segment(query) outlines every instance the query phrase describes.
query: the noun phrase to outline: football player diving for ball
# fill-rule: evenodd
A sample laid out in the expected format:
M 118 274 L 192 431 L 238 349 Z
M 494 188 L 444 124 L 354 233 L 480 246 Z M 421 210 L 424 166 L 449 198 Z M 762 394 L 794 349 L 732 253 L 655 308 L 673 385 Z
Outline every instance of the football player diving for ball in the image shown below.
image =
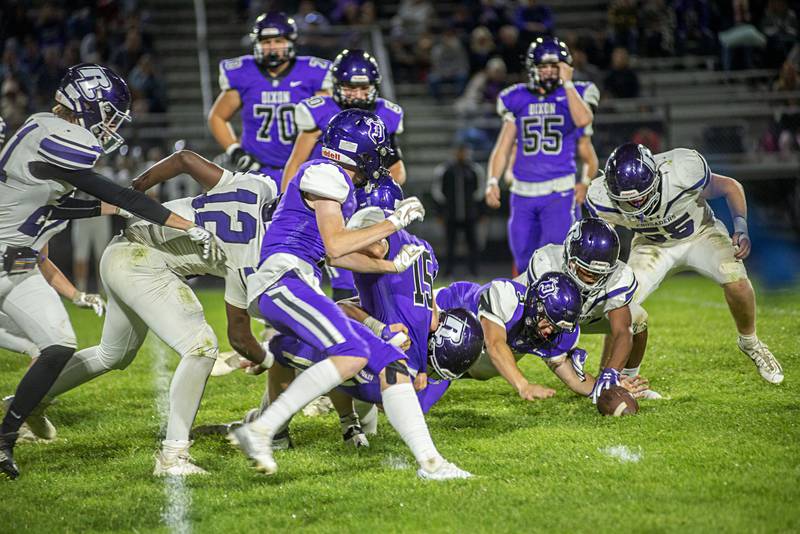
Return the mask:
M 680 148 L 654 155 L 644 145 L 628 143 L 618 146 L 607 160 L 604 176 L 592 181 L 586 203 L 591 214 L 635 231 L 628 263 L 639 282 L 633 301 L 641 305 L 669 274 L 677 271 L 692 270 L 720 284 L 738 332 L 738 346 L 755 364 L 763 379 L 774 384 L 782 383 L 784 377 L 781 365 L 768 348 L 756 335 L 756 317 L 755 295 L 743 262 L 751 251 L 751 241 L 748 233 L 746 200 L 743 188 L 736 180 L 712 172 L 704 158 L 694 150 Z M 733 221 L 733 237 L 729 235 L 723 223 L 716 219 L 707 200 L 725 197 Z

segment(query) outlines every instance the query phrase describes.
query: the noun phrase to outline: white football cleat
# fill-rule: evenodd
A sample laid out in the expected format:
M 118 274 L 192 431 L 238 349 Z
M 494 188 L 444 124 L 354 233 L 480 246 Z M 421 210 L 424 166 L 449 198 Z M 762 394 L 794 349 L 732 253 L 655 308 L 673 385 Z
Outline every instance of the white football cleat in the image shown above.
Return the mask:
M 320 396 L 311 402 L 303 408 L 303 414 L 309 417 L 315 417 L 327 414 L 334 410 L 334 407 L 329 397 L 325 396 Z
M 367 413 L 359 417 L 362 429 L 365 435 L 377 435 L 378 419 L 378 407 L 372 404 L 371 407 Z
M 194 464 L 192 458 L 189 453 L 189 448 L 193 442 L 191 441 L 179 441 L 163 440 L 161 450 L 156 453 L 155 458 L 155 467 L 153 473 L 156 476 L 177 476 L 206 475 L 210 473 Z
M 227 375 L 242 368 L 241 364 L 247 360 L 234 351 L 219 352 L 210 375 L 214 377 Z
M 441 481 L 455 479 L 465 479 L 470 478 L 474 475 L 445 460 L 443 460 L 441 464 L 433 471 L 428 471 L 422 467 L 418 469 L 417 476 L 422 479 L 428 480 Z
M 662 400 L 665 398 L 661 394 L 651 389 L 647 389 L 638 393 L 635 397 L 639 399 L 650 400 Z
M 37 438 L 49 441 L 55 439 L 57 434 L 56 429 L 43 412 L 48 408 L 52 402 L 42 401 L 29 415 L 25 422 L 30 430 Z M 7 412 L 14 399 L 13 395 L 4 398 L 3 402 L 5 410 Z
M 759 372 L 763 379 L 773 384 L 779 384 L 784 380 L 784 376 L 782 368 L 780 364 L 768 348 L 768 346 L 759 340 L 751 347 L 742 346 L 741 339 L 737 344 L 740 350 L 748 356 L 754 362 L 757 367 Z
M 227 438 L 230 442 L 238 447 L 254 462 L 256 470 L 268 475 L 276 473 L 278 469 L 277 463 L 274 460 L 272 452 L 272 435 L 257 429 L 251 424 L 246 424 L 234 430 L 228 434 Z

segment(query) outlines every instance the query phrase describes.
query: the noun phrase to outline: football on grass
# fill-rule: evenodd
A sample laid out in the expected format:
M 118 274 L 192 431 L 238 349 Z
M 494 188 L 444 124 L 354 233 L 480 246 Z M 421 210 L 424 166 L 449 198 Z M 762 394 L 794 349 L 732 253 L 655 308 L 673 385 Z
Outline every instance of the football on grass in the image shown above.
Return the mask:
M 597 403 L 597 409 L 602 415 L 619 417 L 625 415 L 632 415 L 637 413 L 639 409 L 637 401 L 625 388 L 618 386 L 613 387 L 604 391 L 600 396 Z

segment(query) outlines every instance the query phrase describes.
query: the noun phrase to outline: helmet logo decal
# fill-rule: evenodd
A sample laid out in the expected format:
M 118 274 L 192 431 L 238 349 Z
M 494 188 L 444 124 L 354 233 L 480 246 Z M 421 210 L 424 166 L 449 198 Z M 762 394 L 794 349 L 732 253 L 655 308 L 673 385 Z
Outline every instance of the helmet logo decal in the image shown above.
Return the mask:
M 445 340 L 449 340 L 452 344 L 456 345 L 461 344 L 466 327 L 466 322 L 458 317 L 446 313 L 444 321 L 439 326 L 434 334 L 436 346 L 442 346 Z
M 551 295 L 558 296 L 559 289 L 556 278 L 548 278 L 546 279 L 542 279 L 538 284 L 538 290 L 537 290 L 539 297 L 543 298 L 547 297 Z
M 100 97 L 99 90 L 108 90 L 112 87 L 111 82 L 100 67 L 85 67 L 78 70 L 81 76 L 76 82 L 77 87 L 85 99 L 91 101 L 97 101 Z
M 371 118 L 367 117 L 365 120 L 369 127 L 369 136 L 376 145 L 384 144 L 386 138 L 385 131 L 385 127 L 382 121 L 377 121 Z

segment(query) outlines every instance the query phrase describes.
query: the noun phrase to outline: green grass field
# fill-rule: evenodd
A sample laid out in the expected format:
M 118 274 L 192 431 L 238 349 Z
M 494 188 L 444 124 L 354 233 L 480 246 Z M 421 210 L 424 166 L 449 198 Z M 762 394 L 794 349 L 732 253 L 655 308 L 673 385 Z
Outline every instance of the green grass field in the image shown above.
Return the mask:
M 502 379 L 479 383 L 465 381 L 455 384 L 427 418 L 435 440 L 445 456 L 477 475 L 473 480 L 436 484 L 417 480 L 412 457 L 383 417 L 370 449 L 359 453 L 342 448 L 337 417 L 296 418 L 292 428 L 297 449 L 276 454 L 281 471 L 270 479 L 251 471 L 243 455 L 216 436 L 202 436 L 193 447 L 194 458 L 213 475 L 184 481 L 152 478 L 153 458 L 162 422 L 164 377 L 161 361 L 173 369 L 178 358 L 151 336 L 137 360 L 125 372 L 115 372 L 65 395 L 49 412 L 60 433 L 56 443 L 19 445 L 16 453 L 23 475 L 16 482 L 0 481 L 0 532 L 181 531 L 207 532 L 304 530 L 326 532 L 586 532 L 590 531 L 797 532 L 800 528 L 800 367 L 800 291 L 759 295 L 759 333 L 783 364 L 787 379 L 780 387 L 763 382 L 752 363 L 735 348 L 735 331 L 719 289 L 707 280 L 683 276 L 666 282 L 646 305 L 650 315 L 650 345 L 642 372 L 668 400 L 643 402 L 639 416 L 619 419 L 600 417 L 588 400 L 569 394 L 539 360 L 523 361 L 530 378 L 558 389 L 556 398 L 525 404 Z M 265 380 L 237 373 L 209 381 L 198 424 L 233 420 L 259 401 Z M 0 393 L 10 393 L 26 369 L 28 358 L 0 351 Z M 70 309 L 81 347 L 97 343 L 102 323 L 87 311 Z M 200 293 L 223 347 L 225 319 L 221 292 Z M 585 337 L 580 344 L 590 350 L 591 368 L 597 367 L 601 337 Z M 604 451 L 622 445 L 639 461 L 623 461 Z

